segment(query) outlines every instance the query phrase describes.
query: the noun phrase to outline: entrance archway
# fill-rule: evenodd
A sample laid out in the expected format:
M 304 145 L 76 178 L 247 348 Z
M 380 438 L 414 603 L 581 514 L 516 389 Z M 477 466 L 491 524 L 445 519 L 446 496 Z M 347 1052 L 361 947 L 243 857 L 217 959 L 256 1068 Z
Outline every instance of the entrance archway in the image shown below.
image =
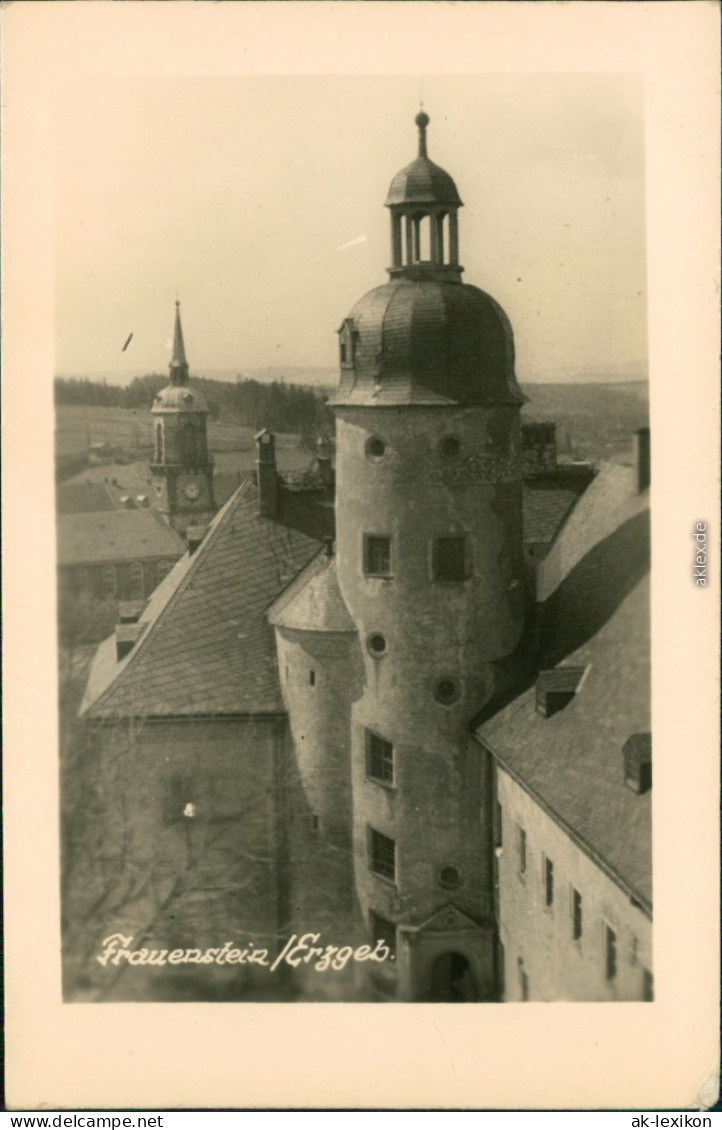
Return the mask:
M 447 952 L 436 957 L 431 968 L 429 1000 L 434 1003 L 467 1002 L 474 1002 L 479 1000 L 478 988 L 468 960 L 465 956 L 457 952 Z

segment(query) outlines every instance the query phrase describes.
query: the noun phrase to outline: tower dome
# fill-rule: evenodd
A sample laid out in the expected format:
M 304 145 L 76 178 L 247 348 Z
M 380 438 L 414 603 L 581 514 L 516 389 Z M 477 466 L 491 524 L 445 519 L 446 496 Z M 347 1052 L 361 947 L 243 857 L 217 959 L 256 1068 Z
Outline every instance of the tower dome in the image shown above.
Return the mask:
M 430 161 L 427 154 L 426 129 L 431 119 L 422 110 L 417 116 L 415 121 L 419 129 L 419 149 L 417 158 L 397 173 L 394 177 L 389 188 L 386 203 L 388 207 L 409 204 L 424 204 L 446 206 L 454 208 L 462 207 L 462 203 L 453 179 L 444 169 Z
M 451 175 L 428 159 L 426 133 L 430 118 L 423 111 L 415 117 L 419 132 L 418 157 L 393 177 L 386 202 L 391 214 L 392 260 L 389 282 L 365 294 L 339 328 L 341 379 L 333 404 L 368 406 L 415 404 L 440 405 L 521 404 L 525 399 L 515 378 L 513 333 L 508 319 L 499 304 L 482 290 L 461 282 L 457 215 L 462 203 Z

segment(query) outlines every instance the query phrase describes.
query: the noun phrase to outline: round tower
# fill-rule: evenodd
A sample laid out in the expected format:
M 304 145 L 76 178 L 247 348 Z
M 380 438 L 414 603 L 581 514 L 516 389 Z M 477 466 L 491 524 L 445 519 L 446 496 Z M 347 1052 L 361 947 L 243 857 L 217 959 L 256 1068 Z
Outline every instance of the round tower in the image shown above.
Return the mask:
M 213 465 L 207 443 L 207 421 L 208 409 L 200 391 L 190 383 L 180 315 L 180 303 L 176 300 L 176 309 L 172 358 L 170 364 L 170 383 L 156 395 L 151 410 L 153 418 L 154 454 L 151 471 L 157 506 L 176 530 L 185 535 L 189 527 L 206 526 L 216 511 L 213 495 Z
M 352 710 L 352 778 L 355 881 L 370 935 L 396 941 L 396 971 L 387 993 L 410 1000 L 481 1000 L 495 997 L 491 839 L 480 759 L 467 748 L 471 720 L 491 698 L 495 663 L 515 651 L 525 620 L 519 410 L 525 399 L 515 380 L 512 330 L 501 307 L 483 291 L 461 282 L 458 229 L 459 194 L 451 176 L 428 159 L 426 133 L 430 118 L 423 112 L 417 116 L 419 156 L 393 178 L 386 202 L 391 214 L 391 280 L 362 297 L 339 329 L 341 382 L 333 403 L 337 422 L 336 497 L 338 582 L 364 655 L 364 687 Z

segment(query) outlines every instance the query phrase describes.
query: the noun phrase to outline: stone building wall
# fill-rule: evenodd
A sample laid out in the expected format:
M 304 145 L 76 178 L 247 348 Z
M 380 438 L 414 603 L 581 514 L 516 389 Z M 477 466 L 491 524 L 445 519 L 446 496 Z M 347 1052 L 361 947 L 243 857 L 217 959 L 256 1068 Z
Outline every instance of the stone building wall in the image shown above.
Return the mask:
M 651 992 L 652 950 L 652 923 L 646 914 L 499 765 L 497 769 L 497 794 L 501 817 L 501 843 L 498 855 L 498 887 L 500 930 L 504 964 L 504 999 L 508 1001 L 530 1000 L 641 1001 Z M 581 937 L 574 938 L 574 890 L 581 896 Z M 553 863 L 553 899 L 547 906 L 546 859 Z M 520 828 L 526 835 L 524 871 L 521 863 Z M 613 933 L 613 956 L 608 953 L 610 929 Z

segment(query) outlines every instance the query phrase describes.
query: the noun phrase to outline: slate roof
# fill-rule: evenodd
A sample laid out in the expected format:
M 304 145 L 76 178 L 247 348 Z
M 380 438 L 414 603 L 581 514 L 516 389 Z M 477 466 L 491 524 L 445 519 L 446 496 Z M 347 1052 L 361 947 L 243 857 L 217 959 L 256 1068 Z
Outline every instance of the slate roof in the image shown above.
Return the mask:
M 56 511 L 63 514 L 92 512 L 112 510 L 118 508 L 119 502 L 105 483 L 93 482 L 86 483 L 64 484 L 56 486 Z
M 354 355 L 353 368 L 342 367 L 339 388 L 330 401 L 334 405 L 476 404 L 523 403 L 526 399 L 515 379 L 513 335 L 507 316 L 495 300 L 475 286 L 447 281 L 400 278 L 369 291 L 353 308 L 349 316 L 354 328 Z
M 101 645 L 94 662 L 81 711 L 92 718 L 215 715 L 269 713 L 284 710 L 279 686 L 275 642 L 265 614 L 269 605 L 318 551 L 319 541 L 259 516 L 257 488 L 247 480 L 214 519 L 203 542 L 193 555 L 183 557 L 153 593 L 139 622 L 148 624 L 141 640 L 123 660 L 116 662 L 114 636 Z
M 549 544 L 556 535 L 563 522 L 574 506 L 580 494 L 579 485 L 575 484 L 567 486 L 557 481 L 538 481 L 533 480 L 523 483 L 523 541 L 528 544 Z
M 108 562 L 132 561 L 150 558 L 177 558 L 184 552 L 185 546 L 178 534 L 152 509 L 120 510 L 66 514 L 60 514 L 57 519 L 57 562 L 59 566 L 102 564 Z
M 442 168 L 426 157 L 420 156 L 402 169 L 392 179 L 385 202 L 387 206 L 396 206 L 410 203 L 443 204 L 452 207 L 460 207 L 462 202 L 453 178 Z
M 624 783 L 623 746 L 632 733 L 650 733 L 650 620 L 648 494 L 635 494 L 632 473 L 626 468 L 604 468 L 579 502 L 554 545 L 558 559 L 539 584 L 544 599 L 538 609 L 538 667 L 547 671 L 557 666 L 586 668 L 586 674 L 570 703 L 547 719 L 536 711 L 536 687 L 531 684 L 476 730 L 477 736 L 501 764 L 608 874 L 648 911 L 652 906 L 651 793 L 636 795 Z
M 356 628 L 347 609 L 338 585 L 335 559 L 322 553 L 313 560 L 280 596 L 269 609 L 269 622 L 280 627 L 328 632 L 355 633 Z

